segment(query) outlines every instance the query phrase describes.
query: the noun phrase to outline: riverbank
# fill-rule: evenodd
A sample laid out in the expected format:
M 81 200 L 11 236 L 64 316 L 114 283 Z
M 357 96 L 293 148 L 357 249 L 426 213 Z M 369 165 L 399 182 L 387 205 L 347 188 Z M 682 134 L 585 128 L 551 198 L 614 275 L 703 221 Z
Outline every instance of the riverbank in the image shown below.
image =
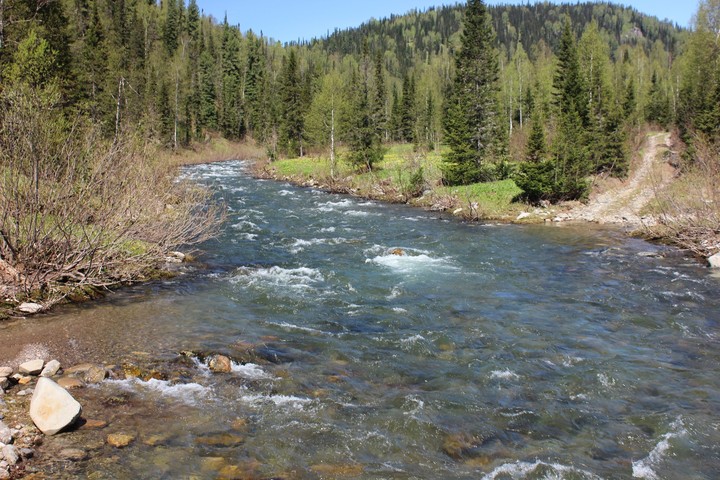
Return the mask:
M 393 145 L 373 172 L 358 173 L 342 162 L 331 166 L 328 159 L 320 156 L 276 161 L 259 161 L 254 164 L 253 174 L 259 178 L 288 182 L 292 184 L 392 203 L 403 203 L 434 211 L 444 211 L 464 221 L 484 221 L 521 224 L 546 223 L 592 223 L 614 225 L 632 235 L 659 243 L 671 244 L 690 251 L 698 257 L 708 258 L 720 252 L 720 236 L 711 228 L 693 229 L 673 224 L 681 215 L 668 215 L 666 198 L 671 195 L 688 196 L 697 192 L 678 191 L 680 154 L 673 136 L 666 132 L 640 132 L 632 147 L 635 151 L 627 180 L 604 175 L 594 176 L 588 203 L 566 202 L 555 204 L 530 205 L 516 200 L 521 191 L 511 179 L 459 187 L 443 187 L 441 183 L 440 152 L 415 152 L 410 145 Z M 683 213 L 684 218 L 694 217 L 692 213 Z

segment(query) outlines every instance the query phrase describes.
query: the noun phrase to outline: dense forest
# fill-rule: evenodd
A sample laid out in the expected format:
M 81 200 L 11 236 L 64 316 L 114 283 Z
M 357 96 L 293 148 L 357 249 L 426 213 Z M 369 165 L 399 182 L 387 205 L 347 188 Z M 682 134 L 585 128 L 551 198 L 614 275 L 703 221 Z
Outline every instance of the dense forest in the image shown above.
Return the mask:
M 110 198 L 109 190 L 128 192 L 162 173 L 142 152 L 149 144 L 174 151 L 220 137 L 262 145 L 270 158 L 303 156 L 310 152 L 334 152 L 341 146 L 344 158 L 361 170 L 371 170 L 390 142 L 413 143 L 419 151 L 445 149 L 444 182 L 454 184 L 513 178 L 530 201 L 577 199 L 587 195 L 586 176 L 603 171 L 622 177 L 628 170 L 627 138 L 645 123 L 678 130 L 688 148 L 688 165 L 702 152 L 715 152 L 720 131 L 720 50 L 717 0 L 703 1 L 691 32 L 628 8 L 606 3 L 551 4 L 487 7 L 475 0 L 463 5 L 416 11 L 368 23 L 307 42 L 284 44 L 203 14 L 197 0 L 0 0 L 0 164 L 3 186 L 0 195 L 0 258 L 27 267 L 42 236 L 55 263 L 75 265 L 60 279 L 83 278 L 97 265 L 97 246 L 112 237 L 116 247 L 106 260 L 121 263 L 122 253 L 137 250 L 134 238 L 163 249 L 203 238 L 198 229 L 187 229 L 187 222 L 212 225 L 209 212 L 196 209 L 198 193 L 147 192 L 146 206 Z M 461 96 L 464 81 L 483 85 L 482 106 L 475 109 L 491 144 L 475 149 L 463 145 L 471 119 L 459 113 L 470 100 Z M 84 211 L 58 223 L 78 201 L 83 194 L 97 211 Z M 62 242 L 80 242 L 84 256 L 72 260 Z M 175 201 L 174 222 L 185 212 L 184 223 L 169 228 L 157 219 L 172 223 L 166 210 Z M 123 224 L 119 211 L 133 219 Z M 468 57 L 480 54 L 483 64 Z M 202 212 L 203 222 L 190 220 Z M 47 185 L 61 185 L 59 194 Z M 107 228 L 96 226 L 102 218 Z

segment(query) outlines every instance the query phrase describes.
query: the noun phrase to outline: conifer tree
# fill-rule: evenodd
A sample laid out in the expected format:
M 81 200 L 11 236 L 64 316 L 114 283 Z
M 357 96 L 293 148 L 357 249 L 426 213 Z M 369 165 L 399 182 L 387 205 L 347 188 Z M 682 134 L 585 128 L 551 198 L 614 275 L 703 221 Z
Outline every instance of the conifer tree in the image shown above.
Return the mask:
M 281 73 L 281 96 L 280 141 L 285 152 L 291 155 L 303 155 L 304 113 L 304 106 L 302 100 L 302 87 L 299 69 L 295 49 L 290 49 L 288 56 L 284 60 L 283 69 Z
M 543 125 L 543 121 L 538 108 L 533 112 L 532 119 L 532 127 L 526 149 L 525 157 L 527 161 L 536 163 L 544 160 L 547 151 L 545 137 L 545 133 Z
M 385 139 L 387 135 L 387 116 L 386 109 L 387 93 L 385 83 L 385 76 L 383 66 L 383 59 L 382 52 L 378 51 L 375 57 L 375 92 L 373 104 L 373 121 L 381 139 Z
M 669 122 L 669 105 L 668 100 L 665 94 L 662 90 L 658 79 L 657 72 L 653 72 L 647 97 L 648 99 L 648 103 L 645 109 L 645 117 L 646 121 L 664 126 Z
M 493 144 L 496 140 L 499 127 L 498 123 L 496 97 L 498 73 L 497 54 L 494 47 L 495 37 L 486 7 L 482 0 L 468 0 L 461 38 L 461 47 L 455 59 L 456 72 L 446 104 L 444 116 L 445 143 L 451 148 L 444 158 L 443 173 L 445 181 L 450 184 L 466 184 L 483 180 L 483 164 L 493 159 Z

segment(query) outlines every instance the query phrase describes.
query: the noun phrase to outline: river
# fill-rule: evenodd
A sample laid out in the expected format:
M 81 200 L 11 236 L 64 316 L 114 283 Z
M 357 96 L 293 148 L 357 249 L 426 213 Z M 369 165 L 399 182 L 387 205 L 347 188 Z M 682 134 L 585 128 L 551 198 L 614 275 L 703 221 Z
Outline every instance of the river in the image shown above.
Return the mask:
M 436 214 L 250 178 L 243 161 L 187 167 L 185 177 L 214 186 L 229 206 L 229 220 L 221 237 L 203 246 L 202 268 L 188 269 L 175 278 L 123 290 L 93 304 L 62 307 L 52 314 L 7 324 L 0 331 L 0 344 L 9 345 L 0 362 L 37 353 L 58 358 L 66 365 L 87 360 L 112 365 L 133 363 L 185 369 L 171 380 L 112 380 L 73 393 L 86 405 L 85 416 L 110 422 L 104 431 L 78 431 L 47 440 L 47 450 L 80 444 L 92 452 L 89 459 L 72 465 L 39 462 L 40 468 L 59 478 L 218 478 L 219 474 L 237 478 L 498 479 L 595 479 L 599 478 L 712 479 L 720 469 L 720 391 L 718 327 L 720 277 L 671 249 L 628 238 L 616 230 L 590 226 L 523 226 L 464 223 Z M 203 361 L 180 356 L 183 351 L 230 354 L 236 362 L 230 374 L 211 374 Z M 121 452 L 103 443 L 110 432 L 132 433 L 137 440 Z

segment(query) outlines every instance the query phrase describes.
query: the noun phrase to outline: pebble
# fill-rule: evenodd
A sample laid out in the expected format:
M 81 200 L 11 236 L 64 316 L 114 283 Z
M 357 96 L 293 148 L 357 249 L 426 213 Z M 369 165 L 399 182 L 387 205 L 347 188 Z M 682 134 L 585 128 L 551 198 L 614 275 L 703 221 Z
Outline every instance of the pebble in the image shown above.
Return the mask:
M 33 394 L 34 390 L 32 388 L 28 388 L 17 392 L 17 396 L 25 396 Z
M 0 377 L 8 377 L 12 375 L 13 373 L 13 369 L 9 367 L 0 367 Z
M 105 428 L 108 424 L 107 422 L 100 420 L 86 419 L 79 428 L 82 430 L 87 430 L 100 429 Z
M 43 306 L 37 303 L 31 302 L 26 302 L 19 305 L 18 310 L 23 313 L 34 314 L 42 310 Z

